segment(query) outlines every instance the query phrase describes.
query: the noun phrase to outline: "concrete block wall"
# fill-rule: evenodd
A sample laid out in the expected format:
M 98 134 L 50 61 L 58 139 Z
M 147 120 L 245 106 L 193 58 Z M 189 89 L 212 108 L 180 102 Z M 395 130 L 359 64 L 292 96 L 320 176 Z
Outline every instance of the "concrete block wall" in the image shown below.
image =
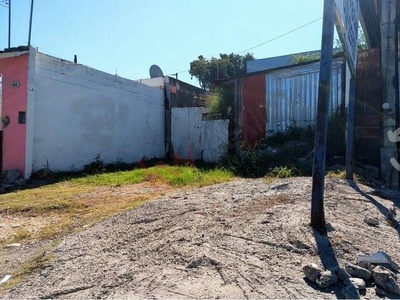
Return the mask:
M 30 67 L 28 90 L 28 111 L 31 103 L 30 113 L 28 112 L 27 149 L 27 166 L 30 160 L 33 171 L 48 166 L 52 169 L 60 170 L 79 169 L 93 160 L 98 153 L 104 162 L 112 162 L 120 159 L 126 162 L 139 161 L 144 155 L 148 158 L 164 156 L 164 125 L 165 121 L 164 106 L 164 94 L 162 90 L 155 88 L 84 66 L 63 60 L 34 51 L 30 59 Z

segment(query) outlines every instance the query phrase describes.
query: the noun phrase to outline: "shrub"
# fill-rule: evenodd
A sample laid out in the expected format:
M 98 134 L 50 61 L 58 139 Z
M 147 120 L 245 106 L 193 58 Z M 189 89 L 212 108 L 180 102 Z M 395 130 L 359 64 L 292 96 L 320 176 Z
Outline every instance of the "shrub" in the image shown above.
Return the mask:
M 224 115 L 229 114 L 231 109 L 232 109 L 234 101 L 234 94 L 233 90 L 228 87 L 215 87 L 211 92 L 206 99 L 207 105 L 206 112 L 212 114 L 220 114 Z
M 312 175 L 314 139 L 314 128 L 310 126 L 304 127 L 299 127 L 294 124 L 285 131 L 276 133 L 261 140 L 252 149 L 247 145 L 242 145 L 241 150 L 241 154 L 226 154 L 222 156 L 219 163 L 239 176 L 248 177 L 260 177 L 267 174 L 273 176 L 280 177 L 301 175 L 306 176 Z M 345 149 L 346 109 L 339 108 L 329 117 L 328 130 L 327 159 L 337 155 L 344 155 Z
M 286 178 L 290 177 L 299 176 L 300 174 L 299 170 L 295 167 L 294 166 L 290 167 L 286 166 L 279 166 L 281 167 L 276 167 L 270 170 L 267 175 L 274 177 L 282 178 Z

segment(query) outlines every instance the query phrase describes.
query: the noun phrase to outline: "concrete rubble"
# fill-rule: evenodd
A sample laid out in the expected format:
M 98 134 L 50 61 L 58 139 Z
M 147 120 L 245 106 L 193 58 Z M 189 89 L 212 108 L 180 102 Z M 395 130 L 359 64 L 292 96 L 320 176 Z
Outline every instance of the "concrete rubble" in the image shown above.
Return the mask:
M 372 274 L 373 278 L 376 284 L 385 290 L 386 290 L 397 295 L 400 295 L 400 287 L 395 274 L 388 269 L 384 267 L 380 266 L 377 266 L 373 269 Z
M 320 288 L 327 288 L 336 285 L 342 286 L 342 294 L 345 299 L 360 299 L 360 292 L 370 287 L 375 286 L 375 292 L 378 297 L 383 297 L 388 295 L 385 293 L 391 293 L 400 296 L 400 285 L 397 279 L 398 266 L 390 257 L 387 253 L 380 251 L 372 255 L 358 255 L 358 264 L 346 263 L 344 268 L 337 267 L 330 270 L 324 270 L 320 268 L 314 262 L 303 266 L 303 272 L 309 280 L 318 284 Z M 391 270 L 382 265 L 390 266 Z

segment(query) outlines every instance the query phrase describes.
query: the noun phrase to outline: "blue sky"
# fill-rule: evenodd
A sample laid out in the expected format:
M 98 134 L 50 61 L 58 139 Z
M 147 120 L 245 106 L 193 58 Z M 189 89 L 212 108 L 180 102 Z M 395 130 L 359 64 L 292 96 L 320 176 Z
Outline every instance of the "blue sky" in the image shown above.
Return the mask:
M 153 64 L 158 64 L 166 75 L 189 69 L 191 61 L 202 55 L 208 58 L 224 53 L 237 53 L 262 43 L 321 17 L 323 12 L 323 0 L 317 0 L 195 0 L 172 0 L 166 1 L 154 0 L 35 0 L 32 35 L 32 44 L 41 51 L 64 59 L 73 60 L 74 55 L 78 55 L 78 62 L 113 74 L 117 71 L 120 76 L 132 79 L 149 78 L 149 67 Z M 322 19 L 308 26 L 286 36 L 251 50 L 256 58 L 263 58 L 311 50 L 320 49 L 321 39 Z M 11 46 L 26 45 L 28 40 L 28 33 L 30 0 L 12 0 L 12 37 Z M 8 30 L 8 9 L 0 5 L 0 49 L 7 48 Z M 195 79 L 191 80 L 188 72 L 179 74 L 179 79 L 197 85 Z M 4 0 L 0 0 L 0 4 L 4 5 Z

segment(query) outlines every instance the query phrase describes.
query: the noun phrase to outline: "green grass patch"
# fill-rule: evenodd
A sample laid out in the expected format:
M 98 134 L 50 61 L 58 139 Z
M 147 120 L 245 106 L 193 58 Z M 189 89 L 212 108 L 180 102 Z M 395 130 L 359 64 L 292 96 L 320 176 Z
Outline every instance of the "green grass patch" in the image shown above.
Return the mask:
M 74 195 L 90 191 L 90 187 L 86 186 L 72 186 L 69 184 L 58 183 L 56 184 L 45 186 L 35 189 L 28 189 L 20 191 L 16 191 L 11 193 L 0 195 L 0 213 L 9 214 L 23 213 L 27 215 L 35 216 L 35 215 L 53 212 L 67 211 L 85 208 L 84 203 L 77 203 L 73 198 Z
M 156 166 L 145 169 L 136 169 L 129 171 L 91 175 L 81 178 L 71 180 L 70 183 L 80 185 L 113 186 L 146 182 L 151 182 L 167 184 L 173 186 L 200 186 L 218 183 L 232 179 L 234 177 L 233 173 L 223 169 L 219 169 L 201 170 L 196 168 L 185 166 Z
M 112 186 L 126 184 L 135 184 L 140 183 L 145 181 L 145 172 L 144 174 L 145 169 L 136 169 L 131 171 L 123 171 L 111 173 L 105 173 L 90 175 L 83 177 L 69 180 L 70 184 L 81 185 L 87 185 L 108 186 Z
M 158 192 L 150 192 L 146 194 L 137 193 L 127 194 L 123 193 L 119 194 L 116 189 L 141 189 L 141 187 L 128 186 L 146 182 L 152 185 L 163 186 L 162 190 L 169 190 L 185 186 L 196 187 L 228 181 L 234 177 L 232 173 L 223 169 L 203 169 L 185 166 L 156 166 L 145 169 L 137 169 L 126 171 L 88 175 L 84 177 L 71 179 L 37 188 L 18 191 L 0 195 L 0 215 L 16 215 L 24 225 L 14 231 L 11 235 L 0 237 L 0 248 L 8 243 L 27 240 L 45 240 L 50 238 L 59 237 L 75 231 L 121 212 L 134 208 L 154 197 L 158 196 Z M 31 217 L 40 217 L 41 225 L 33 230 L 28 223 Z

